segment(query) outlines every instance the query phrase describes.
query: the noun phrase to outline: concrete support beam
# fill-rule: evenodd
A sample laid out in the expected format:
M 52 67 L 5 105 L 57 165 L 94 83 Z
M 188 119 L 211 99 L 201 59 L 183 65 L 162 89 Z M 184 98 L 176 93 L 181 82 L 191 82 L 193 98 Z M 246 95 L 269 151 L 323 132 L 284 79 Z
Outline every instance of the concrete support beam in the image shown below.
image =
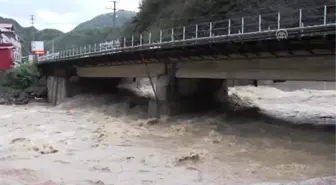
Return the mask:
M 78 67 L 77 70 L 77 75 L 80 77 L 101 77 L 99 78 L 106 77 L 121 77 L 125 78 L 134 77 L 147 77 L 148 75 L 147 70 L 148 69 L 148 73 L 149 72 L 151 76 L 156 76 L 164 73 L 165 68 L 163 63 L 158 63 L 156 64 L 147 64 L 148 68 L 143 64 L 138 64 L 119 66 L 111 66 L 83 67 Z
M 286 80 L 309 81 L 335 81 L 335 69 L 336 65 L 335 60 L 335 56 L 332 55 L 328 56 L 323 56 L 295 58 L 263 58 L 244 60 L 209 61 L 191 62 L 177 63 L 176 77 L 181 78 L 199 78 L 222 79 L 234 79 L 243 80 L 247 79 L 262 80 Z

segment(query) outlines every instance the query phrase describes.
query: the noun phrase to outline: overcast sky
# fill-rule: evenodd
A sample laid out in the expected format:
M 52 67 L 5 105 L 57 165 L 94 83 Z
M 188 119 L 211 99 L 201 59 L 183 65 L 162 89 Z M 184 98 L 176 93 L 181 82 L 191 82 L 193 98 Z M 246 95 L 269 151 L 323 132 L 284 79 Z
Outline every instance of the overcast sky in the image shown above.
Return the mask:
M 39 29 L 49 28 L 53 28 L 58 29 L 65 32 L 69 31 L 73 28 L 80 23 L 88 20 L 100 14 L 113 11 L 105 8 L 114 6 L 109 0 L 0 0 L 0 16 L 14 19 L 19 22 L 23 26 L 30 26 L 31 22 L 30 19 L 30 15 L 35 14 L 35 27 Z M 117 8 L 122 9 L 136 11 L 137 12 L 140 0 L 119 0 L 119 3 L 117 3 Z

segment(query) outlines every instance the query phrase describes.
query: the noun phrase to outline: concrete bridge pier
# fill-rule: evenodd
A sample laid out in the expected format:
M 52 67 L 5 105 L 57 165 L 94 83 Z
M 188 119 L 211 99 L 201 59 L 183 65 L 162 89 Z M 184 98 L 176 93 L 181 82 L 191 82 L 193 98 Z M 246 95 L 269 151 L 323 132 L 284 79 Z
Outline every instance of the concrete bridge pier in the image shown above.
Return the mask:
M 162 116 L 171 116 L 183 113 L 203 111 L 204 110 L 217 107 L 220 107 L 220 102 L 215 94 L 220 92 L 223 96 L 227 96 L 227 84 L 225 80 L 221 79 L 211 79 L 189 78 L 180 78 L 170 77 L 167 75 L 163 75 L 158 77 L 155 83 L 155 87 L 156 99 L 150 99 L 148 107 L 148 115 L 157 117 Z
M 56 105 L 64 101 L 64 100 L 67 96 L 67 82 L 66 78 L 62 77 L 54 76 L 50 76 L 48 77 L 47 78 L 48 99 L 48 102 L 54 105 Z

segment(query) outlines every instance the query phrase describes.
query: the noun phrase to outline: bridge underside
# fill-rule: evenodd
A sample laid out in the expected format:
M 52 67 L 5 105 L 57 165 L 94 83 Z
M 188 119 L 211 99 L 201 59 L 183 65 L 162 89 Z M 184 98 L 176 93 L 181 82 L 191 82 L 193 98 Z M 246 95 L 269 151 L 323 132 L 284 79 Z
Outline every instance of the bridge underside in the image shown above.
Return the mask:
M 331 55 L 329 56 L 317 56 L 284 58 L 269 58 L 239 59 L 227 61 L 215 61 L 213 60 L 209 61 L 189 62 L 177 63 L 176 68 L 176 77 L 181 78 L 199 78 L 222 79 L 243 79 L 266 80 L 291 80 L 314 81 L 335 81 L 335 57 Z M 145 64 L 132 64 L 134 65 L 120 66 L 81 67 L 77 67 L 77 74 L 81 77 L 138 77 L 157 76 L 165 72 L 165 64 L 147 64 L 147 68 Z

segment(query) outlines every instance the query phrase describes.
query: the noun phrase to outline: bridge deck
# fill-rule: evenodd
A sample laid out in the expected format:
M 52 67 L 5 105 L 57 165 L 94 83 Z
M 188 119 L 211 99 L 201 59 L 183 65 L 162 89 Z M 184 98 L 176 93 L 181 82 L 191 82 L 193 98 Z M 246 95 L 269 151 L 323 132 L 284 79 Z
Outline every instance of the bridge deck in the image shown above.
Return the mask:
M 329 50 L 334 55 L 336 17 L 335 13 L 336 9 L 335 5 L 326 6 L 310 7 L 302 9 L 286 11 L 286 13 L 276 12 L 264 15 L 250 16 L 243 17 L 197 24 L 192 26 L 185 26 L 161 30 L 156 32 L 148 32 L 136 36 L 126 37 L 114 41 L 110 44 L 102 43 L 98 45 L 92 45 L 64 50 L 51 55 L 38 57 L 38 65 L 53 64 L 58 63 L 63 66 L 66 61 L 66 65 L 99 65 L 103 63 L 110 65 L 127 65 L 142 62 L 141 58 L 145 58 L 147 62 L 155 62 L 172 59 L 176 61 L 180 61 L 191 56 L 196 57 L 196 60 L 203 57 L 196 56 L 223 55 L 231 58 L 238 55 L 246 57 L 246 53 L 251 53 L 255 56 L 260 57 L 260 52 L 266 52 L 271 53 L 274 57 L 276 52 L 282 52 L 286 50 L 290 55 L 296 55 L 291 51 L 298 50 Z

